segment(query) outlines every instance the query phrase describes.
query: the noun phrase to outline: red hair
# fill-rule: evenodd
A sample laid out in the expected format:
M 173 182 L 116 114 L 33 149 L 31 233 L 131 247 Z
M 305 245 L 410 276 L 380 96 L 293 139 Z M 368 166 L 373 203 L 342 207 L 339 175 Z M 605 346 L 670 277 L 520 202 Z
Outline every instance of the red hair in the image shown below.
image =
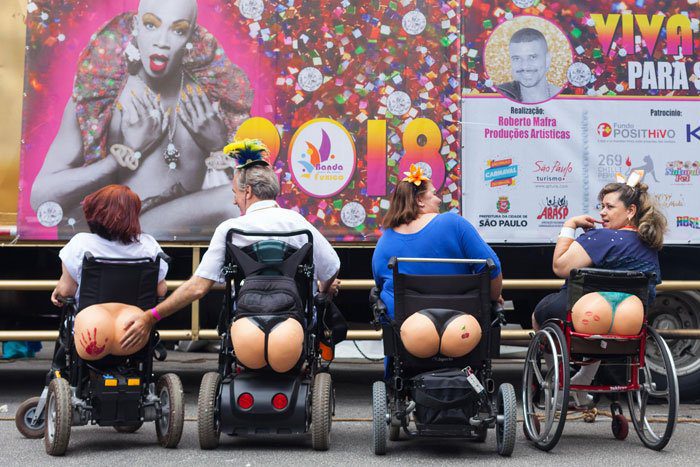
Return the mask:
M 122 185 L 108 185 L 86 196 L 83 201 L 83 211 L 91 232 L 96 234 L 108 240 L 117 240 L 125 244 L 136 242 L 141 232 L 139 217 L 141 209 L 141 201 L 137 195 L 127 187 Z

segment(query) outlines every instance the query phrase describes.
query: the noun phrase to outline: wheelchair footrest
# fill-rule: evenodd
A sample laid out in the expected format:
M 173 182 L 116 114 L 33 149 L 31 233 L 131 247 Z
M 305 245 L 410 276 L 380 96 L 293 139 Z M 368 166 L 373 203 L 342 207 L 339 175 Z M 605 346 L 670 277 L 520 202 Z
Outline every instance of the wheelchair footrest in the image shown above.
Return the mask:
M 428 437 L 464 437 L 466 438 L 472 436 L 475 429 L 469 425 L 433 424 L 423 424 L 417 423 L 416 426 L 417 430 L 416 434 L 419 436 Z

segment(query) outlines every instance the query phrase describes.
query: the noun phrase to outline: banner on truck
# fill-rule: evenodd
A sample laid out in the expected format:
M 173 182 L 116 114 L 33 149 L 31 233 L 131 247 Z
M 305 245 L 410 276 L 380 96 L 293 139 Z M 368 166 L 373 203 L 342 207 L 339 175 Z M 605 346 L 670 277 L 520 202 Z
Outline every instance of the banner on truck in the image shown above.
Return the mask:
M 646 171 L 644 180 L 667 216 L 669 228 L 665 243 L 697 243 L 700 239 L 700 198 L 694 195 L 700 186 L 700 112 L 699 10 L 697 2 L 679 1 L 664 2 L 661 11 L 658 2 L 561 1 L 553 3 L 530 0 L 467 2 L 463 12 L 465 49 L 462 65 L 463 104 L 462 111 L 463 215 L 474 224 L 488 242 L 554 243 L 565 218 L 579 214 L 597 215 L 597 193 L 619 173 L 626 176 L 638 168 Z

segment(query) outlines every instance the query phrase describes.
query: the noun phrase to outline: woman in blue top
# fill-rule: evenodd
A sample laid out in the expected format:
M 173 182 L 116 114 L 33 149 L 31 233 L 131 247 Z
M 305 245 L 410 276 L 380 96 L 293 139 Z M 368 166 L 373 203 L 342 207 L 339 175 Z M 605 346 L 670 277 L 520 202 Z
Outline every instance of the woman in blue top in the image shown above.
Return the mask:
M 553 271 L 558 277 L 568 278 L 571 270 L 576 268 L 593 267 L 604 269 L 630 270 L 656 273 L 656 283 L 660 283 L 660 272 L 658 252 L 663 247 L 663 236 L 667 226 L 667 220 L 648 192 L 648 185 L 639 182 L 643 173 L 633 173 L 628 181 L 608 184 L 600 191 L 598 198 L 601 203 L 600 220 L 584 215 L 573 217 L 565 222 L 557 242 L 553 257 Z M 543 322 L 551 318 L 566 319 L 568 309 L 566 284 L 559 292 L 546 296 L 537 305 L 532 317 L 533 328 L 537 330 Z M 599 364 L 590 364 L 571 379 L 572 384 L 590 385 Z M 655 299 L 655 284 L 649 284 L 649 304 Z M 580 227 L 585 231 L 576 239 L 574 231 Z M 595 229 L 595 223 L 602 224 L 603 229 Z
M 467 220 L 454 213 L 440 213 L 441 199 L 437 196 L 435 188 L 428 178 L 422 175 L 421 169 L 412 165 L 407 175 L 396 187 L 391 199 L 391 204 L 383 221 L 385 230 L 378 242 L 372 258 L 373 277 L 381 292 L 380 297 L 387 307 L 390 316 L 394 317 L 394 288 L 392 271 L 387 267 L 389 260 L 392 256 L 403 257 L 492 259 L 497 267 L 491 271 L 491 300 L 501 300 L 502 277 L 500 262 L 495 253 Z M 403 272 L 410 274 L 462 274 L 478 272 L 485 266 L 453 263 L 406 263 L 401 266 Z M 446 329 L 442 336 L 442 343 L 450 341 L 450 329 Z

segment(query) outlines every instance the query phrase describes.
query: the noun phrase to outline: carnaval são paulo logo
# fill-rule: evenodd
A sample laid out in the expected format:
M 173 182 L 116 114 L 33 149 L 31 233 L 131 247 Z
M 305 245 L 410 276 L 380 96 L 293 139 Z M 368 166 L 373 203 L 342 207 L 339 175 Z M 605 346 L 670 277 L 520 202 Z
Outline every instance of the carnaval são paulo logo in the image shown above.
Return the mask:
M 508 159 L 494 160 L 487 160 L 487 168 L 484 172 L 484 180 L 491 183 L 489 183 L 491 187 L 509 186 L 515 185 L 516 181 L 515 178 L 518 174 L 518 166 L 513 164 L 512 158 L 506 158 Z
M 306 194 L 315 197 L 322 198 L 332 196 L 343 190 L 351 180 L 355 167 L 356 157 L 355 146 L 351 136 L 343 126 L 333 120 L 323 118 L 312 120 L 301 126 L 295 134 L 290 145 L 288 164 L 295 184 Z

